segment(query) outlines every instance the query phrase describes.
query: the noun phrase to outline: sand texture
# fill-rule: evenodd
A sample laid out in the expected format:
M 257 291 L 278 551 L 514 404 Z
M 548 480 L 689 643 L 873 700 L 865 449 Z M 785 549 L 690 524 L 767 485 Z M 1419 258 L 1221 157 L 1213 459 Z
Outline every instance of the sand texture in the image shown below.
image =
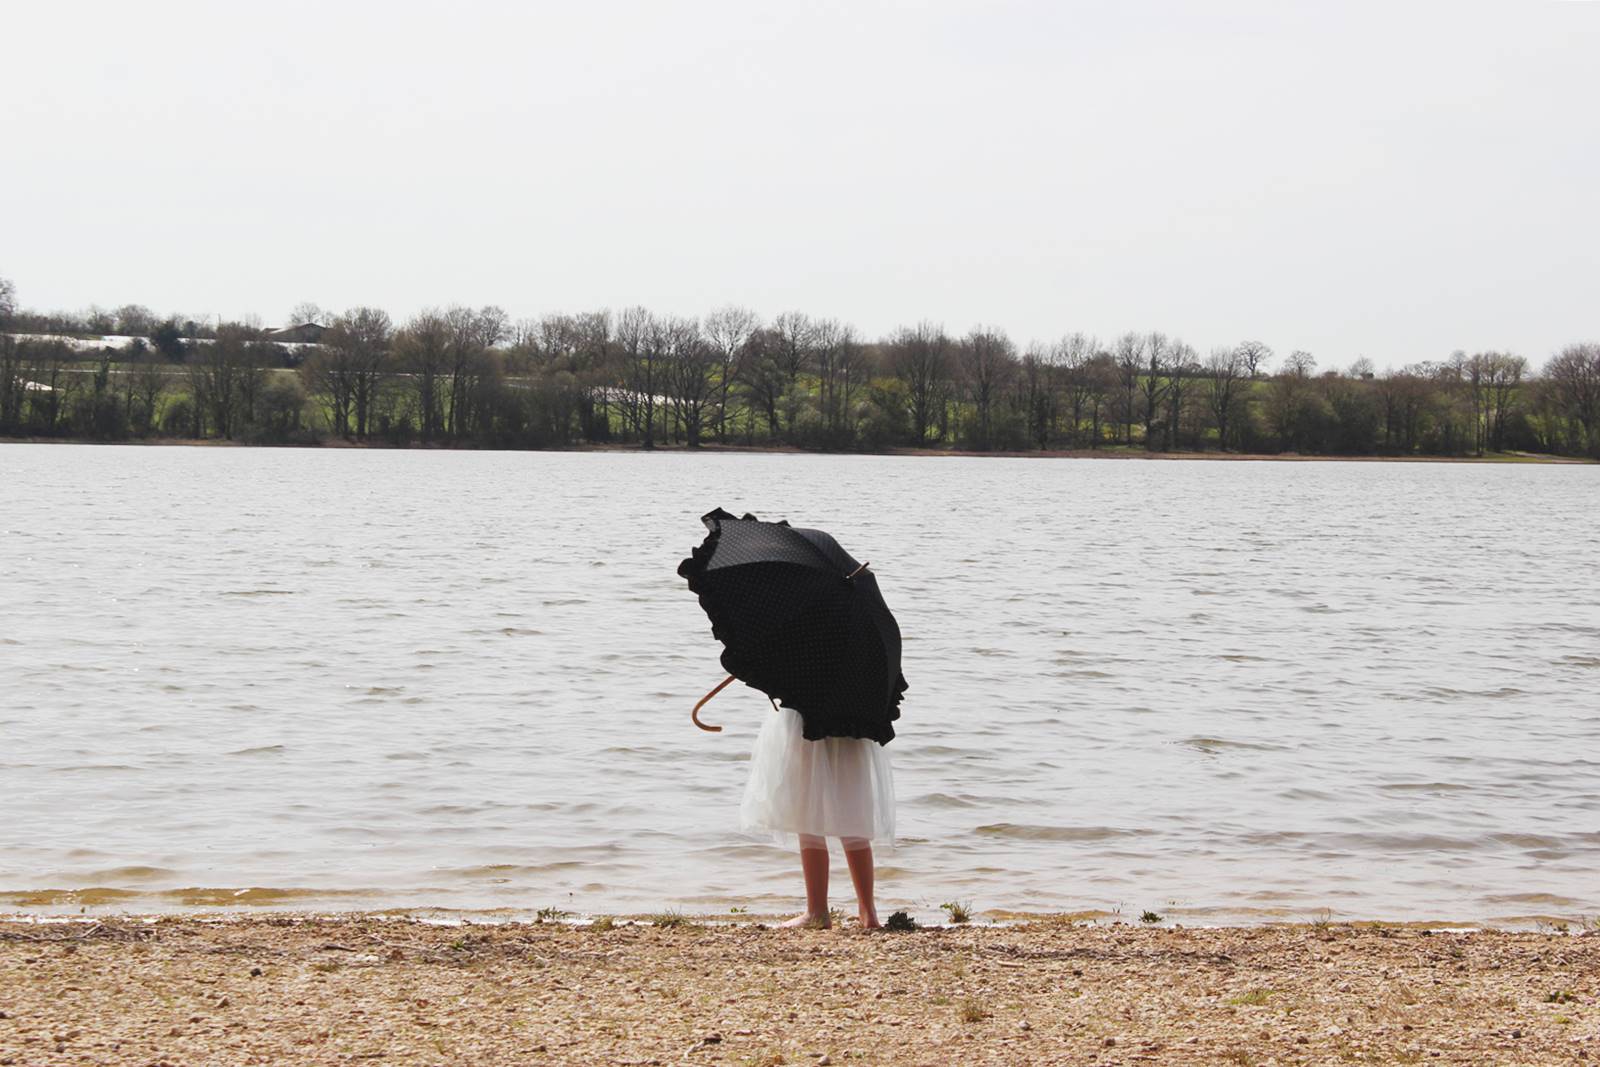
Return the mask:
M 337 919 L 115 920 L 50 923 L 0 922 L 0 1064 L 531 1064 L 1336 1064 L 1341 1063 L 1600 1064 L 1600 933 L 1425 932 L 1417 929 L 1326 927 L 1185 929 L 1074 925 L 1065 921 L 868 935 L 858 930 L 782 931 L 755 926 L 523 924 L 444 926 L 358 915 Z

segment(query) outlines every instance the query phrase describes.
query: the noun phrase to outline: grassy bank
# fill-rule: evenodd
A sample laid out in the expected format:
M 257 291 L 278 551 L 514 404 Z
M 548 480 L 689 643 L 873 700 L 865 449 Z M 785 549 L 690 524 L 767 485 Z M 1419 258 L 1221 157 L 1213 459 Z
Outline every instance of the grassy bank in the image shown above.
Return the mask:
M 560 923 L 444 926 L 370 916 L 335 919 L 115 920 L 45 924 L 0 921 L 0 1064 L 394 1063 L 399 1064 L 1098 1064 L 1572 1063 L 1600 1060 L 1600 935 L 1319 926 L 1197 930 L 1077 925 L 1063 921 L 908 932 L 796 931 L 693 923 L 575 926 Z

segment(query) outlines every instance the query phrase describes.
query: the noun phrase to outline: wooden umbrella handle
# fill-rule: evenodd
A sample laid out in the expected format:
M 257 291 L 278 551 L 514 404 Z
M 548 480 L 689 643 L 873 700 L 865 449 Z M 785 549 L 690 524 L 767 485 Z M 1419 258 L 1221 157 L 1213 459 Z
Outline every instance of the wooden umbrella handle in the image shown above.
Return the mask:
M 721 682 L 703 696 L 695 705 L 691 713 L 691 719 L 696 726 L 707 732 L 722 732 L 722 726 L 704 724 L 699 718 L 698 714 L 701 708 L 709 701 L 735 680 L 735 676 L 730 674 Z

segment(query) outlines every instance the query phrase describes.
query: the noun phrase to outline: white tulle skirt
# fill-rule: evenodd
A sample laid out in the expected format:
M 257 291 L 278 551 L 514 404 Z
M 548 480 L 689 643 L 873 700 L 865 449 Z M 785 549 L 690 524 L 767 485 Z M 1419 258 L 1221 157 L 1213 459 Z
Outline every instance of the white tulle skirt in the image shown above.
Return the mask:
M 804 738 L 801 714 L 790 708 L 780 708 L 766 717 L 753 749 L 749 776 L 741 808 L 741 821 L 744 829 L 771 831 L 784 846 L 793 846 L 796 834 L 861 838 L 884 844 L 893 844 L 895 803 L 891 761 L 886 747 L 868 739 L 832 738 L 809 741 Z

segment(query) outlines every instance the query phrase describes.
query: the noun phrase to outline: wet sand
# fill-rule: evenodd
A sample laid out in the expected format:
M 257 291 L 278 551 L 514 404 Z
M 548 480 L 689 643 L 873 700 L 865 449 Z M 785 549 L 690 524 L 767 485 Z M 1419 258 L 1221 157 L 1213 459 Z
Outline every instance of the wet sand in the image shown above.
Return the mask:
M 372 916 L 327 919 L 279 918 L 0 922 L 0 1064 L 522 1064 L 1035 1064 L 1600 1063 L 1600 932 L 1454 932 L 1337 926 L 1183 929 L 1076 925 L 1066 921 L 869 934 L 853 929 L 783 931 L 756 926 L 523 924 L 444 926 Z

